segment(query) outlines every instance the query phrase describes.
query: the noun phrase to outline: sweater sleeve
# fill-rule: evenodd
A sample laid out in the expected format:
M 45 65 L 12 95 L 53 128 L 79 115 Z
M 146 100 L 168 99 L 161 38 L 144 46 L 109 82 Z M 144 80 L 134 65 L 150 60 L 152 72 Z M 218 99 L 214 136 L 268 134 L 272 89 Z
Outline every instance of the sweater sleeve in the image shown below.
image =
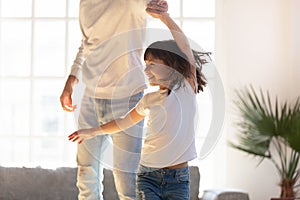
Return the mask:
M 83 43 L 81 43 L 81 45 L 78 49 L 78 51 L 75 59 L 72 66 L 71 65 L 71 70 L 70 75 L 72 75 L 76 77 L 78 80 L 82 71 L 82 66 L 85 60 L 84 55 L 84 50 Z

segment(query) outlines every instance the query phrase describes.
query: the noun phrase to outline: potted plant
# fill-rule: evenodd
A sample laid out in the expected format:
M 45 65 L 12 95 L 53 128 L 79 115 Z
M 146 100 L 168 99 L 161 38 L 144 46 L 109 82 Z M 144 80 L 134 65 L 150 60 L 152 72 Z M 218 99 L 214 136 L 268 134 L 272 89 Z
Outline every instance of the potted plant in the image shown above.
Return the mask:
M 300 155 L 300 97 L 298 97 L 295 103 L 291 104 L 286 101 L 280 104 L 277 97 L 272 101 L 268 92 L 264 92 L 260 90 L 259 95 L 255 92 L 254 88 L 251 86 L 241 90 L 236 90 L 237 98 L 235 102 L 236 107 L 240 115 L 239 119 L 236 124 L 238 132 L 237 144 L 230 141 L 231 146 L 255 157 L 261 158 L 259 164 L 265 159 L 270 160 L 276 168 L 280 177 L 280 182 L 281 192 L 280 197 L 283 199 L 292 199 L 296 197 L 296 190 L 299 185 L 296 185 L 300 177 L 300 170 L 298 167 Z

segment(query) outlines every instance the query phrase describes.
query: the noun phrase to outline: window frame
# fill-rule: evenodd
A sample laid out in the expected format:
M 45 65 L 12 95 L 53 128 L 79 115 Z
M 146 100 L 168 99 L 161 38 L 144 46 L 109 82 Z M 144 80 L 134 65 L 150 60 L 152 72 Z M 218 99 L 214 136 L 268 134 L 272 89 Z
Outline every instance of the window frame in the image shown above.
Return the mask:
M 76 166 L 75 159 L 76 149 L 76 145 L 68 142 L 66 136 L 74 130 L 76 129 L 76 123 L 74 123 L 74 114 L 64 113 L 63 124 L 66 133 L 59 135 L 55 135 L 41 136 L 33 134 L 34 114 L 33 110 L 34 108 L 34 86 L 35 82 L 43 80 L 48 80 L 61 82 L 61 90 L 63 89 L 64 83 L 70 71 L 70 68 L 77 52 L 77 49 L 71 48 L 69 44 L 73 42 L 69 40 L 71 22 L 72 23 L 78 23 L 78 31 L 79 27 L 78 18 L 74 16 L 70 16 L 70 8 L 71 0 L 65 0 L 65 17 L 35 17 L 35 2 L 38 0 L 32 0 L 31 10 L 31 16 L 27 17 L 5 17 L 1 15 L 1 9 L 0 12 L 0 34 L 2 29 L 2 22 L 11 21 L 29 21 L 31 24 L 31 40 L 30 47 L 31 45 L 30 56 L 30 76 L 4 76 L 0 74 L 0 83 L 7 80 L 28 80 L 30 85 L 30 96 L 29 105 L 30 113 L 29 118 L 30 127 L 28 136 L 21 136 L 8 134 L 0 134 L 0 139 L 8 139 L 12 141 L 16 139 L 24 139 L 28 138 L 29 142 L 28 153 L 28 162 L 24 162 L 20 163 L 11 161 L 6 162 L 0 161 L 0 164 L 6 166 L 17 166 L 15 165 L 30 166 L 35 165 L 44 166 L 48 168 L 52 166 L 54 167 L 67 166 Z M 65 26 L 65 33 L 64 44 L 65 48 L 64 53 L 65 57 L 64 64 L 64 74 L 60 76 L 38 76 L 34 75 L 34 65 L 33 61 L 34 59 L 35 33 L 36 23 L 41 21 L 47 21 L 51 22 L 60 21 L 64 22 Z M 33 161 L 32 151 L 34 150 L 33 145 L 33 141 L 40 139 L 44 140 L 47 142 L 50 138 L 58 141 L 63 141 L 63 146 L 60 159 L 57 163 L 48 163 L 44 165 Z M 183 8 L 184 4 L 184 0 L 177 0 L 179 3 L 179 15 L 173 17 L 185 31 L 184 25 L 186 21 L 193 22 L 212 22 L 216 27 L 216 19 L 215 15 L 210 17 L 185 17 Z M 215 75 L 212 71 L 207 77 L 209 82 L 214 82 Z M 206 164 L 198 160 L 192 164 L 199 165 L 202 163 Z M 81 37 L 78 37 L 77 45 L 79 48 Z M 209 162 L 214 165 L 215 160 L 211 159 Z M 57 91 L 57 97 L 59 96 L 61 91 Z M 205 102 L 205 106 L 209 106 L 209 102 Z M 216 0 L 214 0 L 214 7 L 216 7 Z M 77 7 L 79 7 L 79 0 L 74 0 L 78 2 Z M 213 47 L 215 47 L 215 39 L 213 42 Z M 62 162 L 69 159 L 68 163 Z M 2 1 L 0 0 L 0 8 L 2 5 Z M 213 91 L 213 85 L 209 90 Z M 59 99 L 57 98 L 57 102 L 59 105 Z M 0 44 L 1 42 L 1 34 L 0 36 Z M 198 142 L 197 146 L 201 145 Z M 0 55 L 0 61 L 1 59 L 1 53 Z M 0 99 L 0 105 L 1 103 L 1 97 Z

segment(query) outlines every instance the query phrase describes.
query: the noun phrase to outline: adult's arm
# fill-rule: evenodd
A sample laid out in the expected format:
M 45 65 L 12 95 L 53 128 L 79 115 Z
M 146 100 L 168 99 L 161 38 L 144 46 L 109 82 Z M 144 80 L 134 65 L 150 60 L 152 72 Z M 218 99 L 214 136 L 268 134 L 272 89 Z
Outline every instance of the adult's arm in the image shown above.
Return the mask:
M 60 99 L 61 105 L 64 111 L 70 112 L 74 111 L 76 109 L 76 105 L 73 105 L 72 100 L 73 89 L 76 84 L 78 83 L 80 74 L 82 69 L 82 67 L 84 60 L 83 50 L 83 46 L 81 43 L 81 45 L 78 49 L 78 53 L 77 51 L 76 57 L 71 68 L 71 72 L 66 81 L 64 88 L 60 97 Z

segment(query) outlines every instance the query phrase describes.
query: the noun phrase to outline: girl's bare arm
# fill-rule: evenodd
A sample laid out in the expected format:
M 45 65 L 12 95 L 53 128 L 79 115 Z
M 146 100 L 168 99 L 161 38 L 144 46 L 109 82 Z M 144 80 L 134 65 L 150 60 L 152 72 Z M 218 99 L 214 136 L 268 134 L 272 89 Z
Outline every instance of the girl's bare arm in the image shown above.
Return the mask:
M 175 21 L 171 18 L 167 12 L 159 12 L 157 8 L 158 6 L 157 4 L 153 3 L 150 2 L 147 6 L 146 12 L 153 17 L 159 19 L 167 26 L 171 33 L 175 41 L 180 49 L 187 57 L 191 65 L 191 70 L 192 74 L 195 79 L 192 82 L 196 80 L 196 72 L 194 55 L 193 54 L 188 40 L 181 28 L 177 25 Z M 160 1 L 161 4 L 167 4 L 167 2 L 165 1 Z M 194 86 L 193 87 L 195 86 L 194 83 L 190 85 Z M 166 7 L 168 6 L 163 6 Z
M 120 118 L 109 122 L 103 125 L 97 127 L 86 129 L 82 129 L 75 132 L 68 136 L 69 140 L 76 142 L 76 140 L 79 144 L 83 142 L 84 140 L 89 139 L 98 135 L 105 134 L 111 134 L 119 132 L 128 128 L 136 124 L 142 120 L 145 116 L 139 114 L 136 110 L 137 109 L 134 109 L 128 113 L 124 118 Z

